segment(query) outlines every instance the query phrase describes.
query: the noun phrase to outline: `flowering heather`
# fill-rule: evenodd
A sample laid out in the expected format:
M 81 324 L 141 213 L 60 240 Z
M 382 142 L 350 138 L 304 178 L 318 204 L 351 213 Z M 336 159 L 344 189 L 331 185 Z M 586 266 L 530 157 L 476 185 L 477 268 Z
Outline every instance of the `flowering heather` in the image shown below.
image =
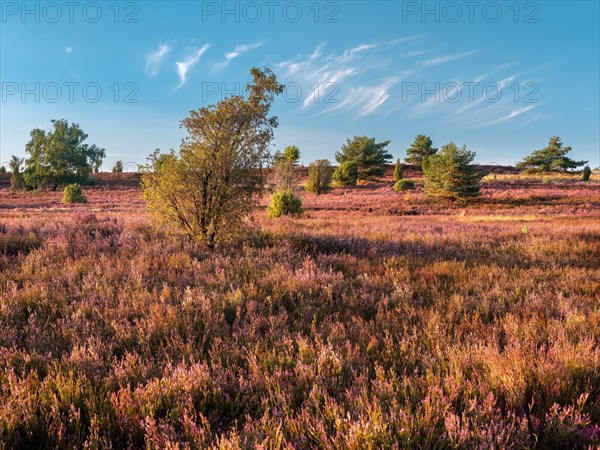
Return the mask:
M 596 448 L 600 443 L 600 184 L 569 181 L 484 180 L 481 197 L 468 203 L 431 200 L 425 196 L 418 174 L 404 173 L 416 181 L 416 191 L 394 192 L 392 179 L 352 189 L 339 188 L 320 196 L 302 192 L 303 216 L 267 219 L 265 198 L 248 235 L 237 243 L 212 252 L 150 226 L 138 186 L 114 181 L 83 189 L 88 204 L 63 205 L 60 192 L 10 194 L 7 187 L 0 190 L 0 448 L 246 448 L 333 449 L 424 448 Z

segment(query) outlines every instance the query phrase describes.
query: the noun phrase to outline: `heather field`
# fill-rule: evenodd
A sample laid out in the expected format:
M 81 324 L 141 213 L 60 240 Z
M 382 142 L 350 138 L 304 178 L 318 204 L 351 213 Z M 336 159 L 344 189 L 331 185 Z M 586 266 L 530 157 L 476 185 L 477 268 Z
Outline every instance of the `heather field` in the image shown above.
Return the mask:
M 149 448 L 295 449 L 464 448 L 598 448 L 600 441 L 600 182 L 597 172 L 587 184 L 568 177 L 531 179 L 511 173 L 486 176 L 480 197 L 469 202 L 436 200 L 425 196 L 418 173 L 404 173 L 416 180 L 416 191 L 392 192 L 391 172 L 384 180 L 350 189 L 337 188 L 322 196 L 300 192 L 305 212 L 298 218 L 267 219 L 267 197 L 254 215 L 251 233 L 238 241 L 212 251 L 151 226 L 136 174 L 99 174 L 96 186 L 83 188 L 88 204 L 64 205 L 59 191 L 10 193 L 5 184 L 0 190 L 0 448 Z

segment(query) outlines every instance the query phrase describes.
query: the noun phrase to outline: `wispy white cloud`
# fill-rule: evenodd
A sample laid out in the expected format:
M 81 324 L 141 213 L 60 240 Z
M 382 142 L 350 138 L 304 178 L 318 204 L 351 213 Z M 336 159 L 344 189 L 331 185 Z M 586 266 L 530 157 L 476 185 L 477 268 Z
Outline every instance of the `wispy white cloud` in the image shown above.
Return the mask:
M 508 114 L 493 120 L 484 123 L 483 125 L 491 125 L 507 121 L 514 118 L 519 116 L 531 110 L 537 106 L 537 104 L 533 104 L 528 106 L 514 109 Z
M 67 47 L 66 46 L 65 51 L 67 54 L 71 54 L 73 50 L 73 48 L 71 47 Z
M 437 71 L 438 66 L 476 54 L 479 50 L 460 50 L 434 55 L 429 42 L 415 35 L 386 42 L 362 43 L 345 49 L 333 50 L 320 43 L 313 52 L 297 56 L 274 65 L 276 72 L 284 84 L 297 84 L 301 86 L 302 96 L 298 104 L 300 111 L 313 111 L 312 117 L 333 113 L 344 113 L 358 118 L 376 114 L 384 118 L 394 113 L 410 120 L 424 116 L 441 123 L 470 127 L 492 126 L 518 118 L 523 121 L 529 118 L 529 113 L 535 106 L 515 102 L 511 85 L 523 78 L 521 74 L 506 72 L 510 64 L 503 64 L 469 75 L 469 66 L 464 66 L 460 75 L 444 80 L 444 72 Z M 488 83 L 493 84 L 501 93 L 501 99 L 493 99 L 493 90 L 484 90 Z
M 477 52 L 477 50 L 474 50 L 466 52 L 459 52 L 422 61 L 418 65 L 423 68 L 426 68 L 438 65 L 447 62 L 466 57 L 471 55 Z
M 361 44 L 340 52 L 331 51 L 326 53 L 324 50 L 325 44 L 319 44 L 310 55 L 300 55 L 293 59 L 281 62 L 275 65 L 275 69 L 281 76 L 284 82 L 292 83 L 298 83 L 303 91 L 302 109 L 307 109 L 319 103 L 325 103 L 327 112 L 351 106 L 348 103 L 356 104 L 360 102 L 368 103 L 365 95 L 366 89 L 360 89 L 357 78 L 366 71 L 368 67 L 373 68 L 376 64 L 365 64 L 372 52 L 379 48 L 379 44 Z M 348 89 L 341 93 L 340 86 L 344 86 Z M 326 112 L 321 110 L 317 115 Z
M 157 75 L 159 70 L 168 54 L 171 52 L 172 48 L 170 44 L 164 43 L 165 44 L 160 44 L 156 50 L 146 56 L 146 63 L 145 70 L 148 76 L 153 77 Z
M 260 47 L 264 45 L 266 41 L 259 41 L 252 44 L 244 44 L 238 45 L 234 47 L 233 51 L 229 52 L 225 54 L 225 61 L 220 62 L 215 64 L 214 67 L 219 70 L 225 67 L 234 59 L 252 50 Z
M 209 47 L 209 44 L 205 44 L 200 48 L 198 49 L 190 55 L 183 61 L 179 62 L 180 61 L 176 62 L 176 70 L 180 80 L 179 85 L 174 89 L 176 90 L 180 88 L 185 84 L 188 71 L 199 61 L 201 57 L 206 51 Z

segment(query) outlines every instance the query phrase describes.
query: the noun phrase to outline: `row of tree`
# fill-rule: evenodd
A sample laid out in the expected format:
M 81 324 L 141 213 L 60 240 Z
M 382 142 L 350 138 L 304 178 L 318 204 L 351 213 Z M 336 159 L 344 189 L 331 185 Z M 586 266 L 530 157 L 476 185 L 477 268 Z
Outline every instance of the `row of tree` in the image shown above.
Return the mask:
M 276 188 L 268 212 L 272 217 L 301 211 L 301 203 L 293 192 L 300 152 L 297 147 L 289 147 L 271 157 L 269 148 L 278 119 L 269 115 L 270 107 L 283 88 L 270 69 L 251 68 L 252 81 L 247 87 L 247 94 L 227 97 L 217 103 L 192 112 L 180 124 L 189 131 L 178 152 L 162 154 L 157 150 L 149 158 L 149 163 L 141 168 L 144 173 L 142 181 L 143 196 L 158 222 L 170 230 L 178 230 L 212 247 L 237 235 L 244 224 L 244 218 L 252 211 L 265 187 L 263 166 L 271 161 Z M 66 120 L 53 121 L 54 130 L 47 133 L 40 129 L 33 130 L 26 148 L 29 157 L 25 162 L 25 171 L 20 172 L 21 161 L 17 158 L 11 166 L 16 187 L 41 188 L 86 181 L 91 173 L 98 170 L 105 155 L 104 149 L 83 143 L 87 137 L 77 124 L 69 125 Z M 427 136 L 419 135 L 407 152 L 407 162 L 423 165 L 426 192 L 450 198 L 478 196 L 480 179 L 483 175 L 473 163 L 475 153 L 449 142 L 438 151 Z M 329 161 L 321 159 L 310 164 L 307 190 L 320 194 L 328 189 L 332 181 L 341 186 L 353 186 L 359 181 L 381 176 L 391 155 L 386 149 L 390 141 L 377 142 L 368 136 L 357 136 L 347 141 L 335 155 L 339 166 L 334 171 Z M 521 167 L 570 170 L 585 163 L 571 160 L 565 155 L 572 149 L 563 146 L 559 138 L 552 138 L 549 147 L 535 152 L 521 163 Z M 401 181 L 402 175 L 399 169 L 396 178 Z
M 13 156 L 9 163 L 9 168 L 13 175 L 12 189 L 37 189 L 48 187 L 55 189 L 60 185 L 72 183 L 87 183 L 90 174 L 98 172 L 106 154 L 103 148 L 85 143 L 87 136 L 77 124 L 69 124 L 65 119 L 52 121 L 53 129 L 48 132 L 37 128 L 30 133 L 31 138 L 25 148 L 29 156 L 26 160 Z M 339 167 L 332 174 L 334 182 L 340 186 L 352 187 L 360 180 L 368 180 L 383 174 L 386 165 L 392 156 L 386 149 L 390 141 L 376 142 L 375 138 L 364 136 L 356 136 L 345 143 L 335 155 Z M 573 148 L 564 145 L 558 136 L 552 136 L 546 148 L 537 150 L 516 165 L 517 169 L 528 171 L 550 171 L 555 170 L 568 171 L 576 169 L 587 163 L 587 161 L 577 161 L 566 156 Z M 298 182 L 294 169 L 298 164 L 300 153 L 298 147 L 290 146 L 282 152 L 277 151 L 272 159 L 275 183 L 282 190 L 289 189 Z M 405 162 L 423 167 L 428 159 L 438 154 L 429 136 L 418 134 L 407 151 Z M 320 174 L 327 174 L 331 167 L 325 159 L 315 162 Z M 118 160 L 112 168 L 112 172 L 123 172 L 123 162 Z M 308 190 L 319 193 L 325 191 L 320 187 L 314 187 L 311 180 Z M 437 170 L 440 160 L 433 159 L 433 170 Z M 589 167 L 585 167 L 584 175 L 590 171 Z M 449 159 L 445 151 L 443 158 Z M 21 173 L 23 162 L 26 166 Z

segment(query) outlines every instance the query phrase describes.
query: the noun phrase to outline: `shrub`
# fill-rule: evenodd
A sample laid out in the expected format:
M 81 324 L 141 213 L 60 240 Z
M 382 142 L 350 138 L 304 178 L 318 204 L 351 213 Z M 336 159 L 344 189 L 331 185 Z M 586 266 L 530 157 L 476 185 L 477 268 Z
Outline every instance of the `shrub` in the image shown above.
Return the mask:
M 80 185 L 76 183 L 68 185 L 64 188 L 63 194 L 63 198 L 62 199 L 63 203 L 87 203 L 87 199 L 83 193 Z
M 16 191 L 23 189 L 24 186 L 22 173 L 20 172 L 21 166 L 24 160 L 13 155 L 9 163 L 9 167 L 11 171 L 11 191 L 15 192 Z
M 268 155 L 268 150 L 277 121 L 276 117 L 269 117 L 269 111 L 275 96 L 284 90 L 271 70 L 252 68 L 253 82 L 247 86 L 247 96 L 235 96 L 227 97 L 216 104 L 191 112 L 189 117 L 181 122 L 190 135 L 183 140 L 179 153 L 164 159 L 158 171 L 147 170 L 142 180 L 143 196 L 157 221 L 171 230 L 184 232 L 189 237 L 207 245 L 211 250 L 217 243 L 233 239 L 238 235 L 244 224 L 243 219 L 252 211 L 263 191 L 264 182 L 261 168 Z
M 415 189 L 415 185 L 413 181 L 405 179 L 402 179 L 397 181 L 394 185 L 393 189 L 396 191 L 400 191 L 413 190 Z
M 318 195 L 328 190 L 332 179 L 333 169 L 328 159 L 320 159 L 310 164 L 308 170 L 308 180 L 305 186 L 306 190 Z
M 124 169 L 123 166 L 123 162 L 119 160 L 118 161 L 117 160 L 112 168 L 112 172 L 115 173 L 122 173 Z
M 403 175 L 402 165 L 401 164 L 399 159 L 397 159 L 397 160 L 394 167 L 394 171 L 393 178 L 396 182 L 402 179 Z
M 278 191 L 274 193 L 271 199 L 271 203 L 266 211 L 269 218 L 277 218 L 283 215 L 298 215 L 302 213 L 302 202 L 300 198 L 294 194 L 292 190 L 288 189 L 286 190 Z
M 425 188 L 427 193 L 432 196 L 439 196 L 453 199 L 460 198 L 474 197 L 479 195 L 480 183 L 483 173 L 478 170 L 476 166 L 472 164 L 475 156 L 474 152 L 468 151 L 464 145 L 460 149 L 452 141 L 442 147 L 440 152 L 427 158 L 424 165 Z
M 592 171 L 588 164 L 583 168 L 582 181 L 589 181 Z
M 333 178 L 337 186 L 351 187 L 355 186 L 357 182 L 358 178 L 358 165 L 354 162 L 344 162 L 334 171 Z
M 284 190 L 293 189 L 294 187 L 299 181 L 296 171 L 296 167 L 292 160 L 285 158 L 279 158 L 274 162 L 272 166 L 273 182 L 278 190 Z
M 2 166 L 0 166 L 0 174 L 6 174 L 7 172 L 7 171 L 6 167 Z

